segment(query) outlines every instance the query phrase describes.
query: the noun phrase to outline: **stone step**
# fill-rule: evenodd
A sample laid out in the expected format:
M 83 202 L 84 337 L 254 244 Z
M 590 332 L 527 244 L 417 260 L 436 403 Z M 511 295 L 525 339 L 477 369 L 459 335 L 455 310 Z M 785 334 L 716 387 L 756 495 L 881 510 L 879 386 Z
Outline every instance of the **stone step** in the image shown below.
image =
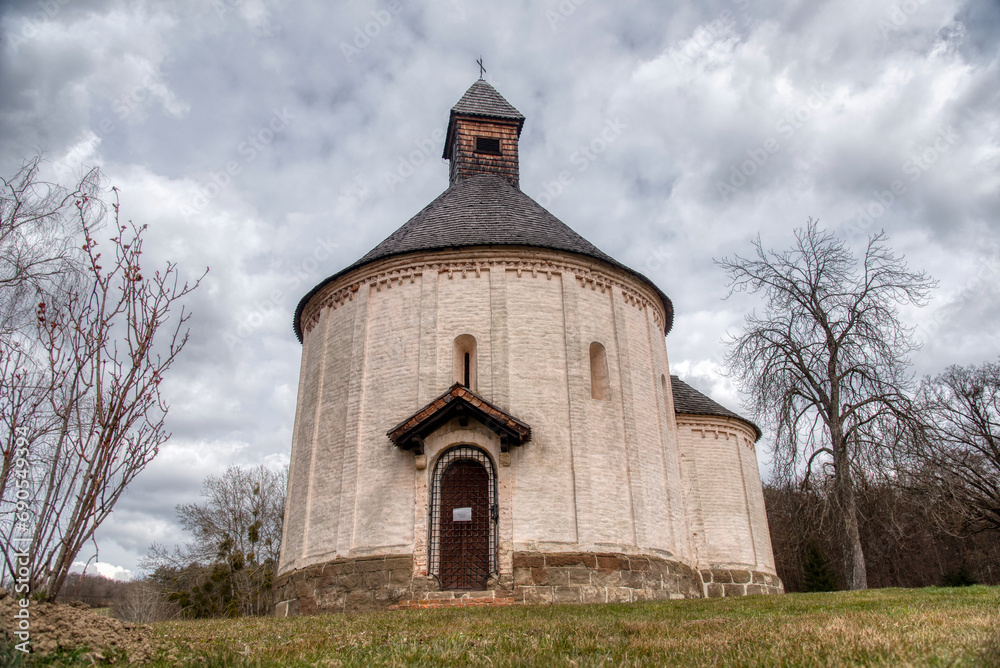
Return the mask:
M 463 607 L 491 607 L 516 605 L 514 597 L 495 597 L 491 595 L 478 597 L 465 596 L 452 598 L 431 598 L 404 600 L 395 605 L 389 606 L 389 610 L 428 609 Z M 493 592 L 482 592 L 487 595 Z

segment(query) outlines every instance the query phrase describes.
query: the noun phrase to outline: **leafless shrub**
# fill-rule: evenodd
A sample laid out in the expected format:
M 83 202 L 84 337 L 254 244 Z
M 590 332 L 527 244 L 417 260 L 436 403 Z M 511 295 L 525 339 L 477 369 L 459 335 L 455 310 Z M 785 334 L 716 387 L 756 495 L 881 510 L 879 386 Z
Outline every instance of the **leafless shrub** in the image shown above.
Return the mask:
M 152 571 L 152 578 L 170 592 L 171 599 L 179 604 L 185 616 L 194 617 L 265 615 L 272 611 L 272 592 L 280 551 L 287 469 L 276 471 L 263 466 L 253 467 L 230 466 L 222 476 L 207 476 L 202 487 L 204 503 L 177 505 L 177 515 L 181 524 L 194 538 L 188 545 L 170 550 L 154 544 L 141 567 Z
M 166 593 L 153 583 L 142 580 L 127 583 L 119 598 L 112 607 L 112 615 L 122 621 L 145 624 L 173 619 L 180 615 L 178 606 L 168 601 Z
M 90 172 L 71 190 L 39 181 L 37 158 L 3 185 L 0 203 L 0 429 L 6 443 L 0 477 L 0 579 L 10 580 L 21 566 L 28 565 L 31 593 L 53 600 L 61 590 L 78 553 L 112 511 L 123 490 L 152 459 L 170 435 L 163 426 L 168 409 L 160 392 L 160 382 L 188 340 L 185 325 L 190 316 L 178 303 L 201 282 L 182 283 L 173 263 L 154 271 L 141 259 L 145 226 L 120 222 L 117 190 L 113 188 L 110 206 L 104 202 L 98 172 Z

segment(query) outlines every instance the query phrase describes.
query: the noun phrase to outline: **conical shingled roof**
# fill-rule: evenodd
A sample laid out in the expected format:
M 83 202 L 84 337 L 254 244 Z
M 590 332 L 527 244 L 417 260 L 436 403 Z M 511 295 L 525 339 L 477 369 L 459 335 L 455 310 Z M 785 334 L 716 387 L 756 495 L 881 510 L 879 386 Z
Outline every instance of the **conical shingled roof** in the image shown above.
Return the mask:
M 471 246 L 528 246 L 570 252 L 597 259 L 619 268 L 639 278 L 655 290 L 663 302 L 666 313 L 665 332 L 670 330 L 673 318 L 672 304 L 668 297 L 648 279 L 609 256 L 574 231 L 528 196 L 499 176 L 480 174 L 468 178 L 453 185 L 358 261 L 320 283 L 301 300 L 295 312 L 294 326 L 297 337 L 301 340 L 300 318 L 305 305 L 322 287 L 354 269 L 381 259 L 402 254 Z
M 452 113 L 497 118 L 505 118 L 523 121 L 525 117 L 488 83 L 481 79 L 474 83 L 452 109 Z
M 292 324 L 298 340 L 302 342 L 301 316 L 307 302 L 325 286 L 352 270 L 381 259 L 409 253 L 477 246 L 527 246 L 569 252 L 593 258 L 628 272 L 652 288 L 661 299 L 665 313 L 664 332 L 669 333 L 673 322 L 672 302 L 652 281 L 608 256 L 502 177 L 482 172 L 458 181 L 358 261 L 321 282 L 299 301 Z M 466 115 L 497 119 L 503 125 L 516 120 L 519 133 L 525 117 L 485 81 L 479 80 L 472 85 L 452 110 L 446 146 L 450 146 L 456 117 Z
M 541 247 L 578 253 L 620 266 L 615 260 L 601 251 L 554 216 L 531 198 L 499 176 L 480 174 L 469 177 L 449 188 L 355 264 L 359 266 L 384 257 L 410 252 L 469 246 L 498 245 L 520 245 Z
M 763 434 L 758 426 L 749 420 L 724 407 L 675 376 L 670 375 L 671 386 L 674 402 L 674 409 L 676 414 L 701 415 L 732 418 L 740 421 L 752 427 L 758 440 Z

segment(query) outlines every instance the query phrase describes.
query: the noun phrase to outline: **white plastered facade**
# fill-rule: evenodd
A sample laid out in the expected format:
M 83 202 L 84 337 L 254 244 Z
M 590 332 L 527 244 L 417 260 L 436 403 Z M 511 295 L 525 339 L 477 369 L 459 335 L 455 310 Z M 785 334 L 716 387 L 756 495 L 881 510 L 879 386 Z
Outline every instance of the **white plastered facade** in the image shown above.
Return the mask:
M 415 253 L 376 261 L 343 275 L 311 297 L 302 314 L 303 352 L 279 575 L 334 560 L 375 555 L 413 555 L 415 575 L 427 575 L 429 483 L 437 457 L 452 446 L 473 445 L 485 451 L 494 463 L 497 478 L 499 574 L 509 574 L 514 552 L 575 552 L 650 555 L 700 568 L 722 565 L 774 572 L 750 427 L 737 420 L 687 416 L 679 427 L 671 395 L 662 302 L 649 285 L 617 267 L 576 254 L 532 248 L 503 247 Z M 456 383 L 455 339 L 465 334 L 476 338 L 476 393 L 533 429 L 531 441 L 503 455 L 497 435 L 474 420 L 462 428 L 453 420 L 426 438 L 425 462 L 392 444 L 385 432 Z M 598 341 L 606 351 L 610 399 L 592 399 L 590 345 Z M 732 494 L 714 494 L 717 477 L 731 481 Z

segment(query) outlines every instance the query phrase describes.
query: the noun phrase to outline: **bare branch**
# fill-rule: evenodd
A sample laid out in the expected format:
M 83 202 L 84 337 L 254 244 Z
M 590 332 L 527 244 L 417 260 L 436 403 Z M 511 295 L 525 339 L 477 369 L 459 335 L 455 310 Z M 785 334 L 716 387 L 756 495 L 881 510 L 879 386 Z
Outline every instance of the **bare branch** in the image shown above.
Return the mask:
M 187 342 L 187 312 L 172 318 L 172 311 L 201 281 L 180 284 L 174 264 L 159 272 L 144 271 L 141 259 L 144 226 L 120 222 L 117 189 L 109 208 L 102 199 L 99 174 L 93 170 L 72 190 L 37 181 L 38 159 L 29 161 L 14 179 L 3 182 L 0 236 L 0 294 L 5 313 L 0 329 L 0 420 L 11 444 L 20 436 L 27 445 L 27 457 L 15 464 L 12 447 L 5 450 L 0 482 L 0 540 L 4 545 L 5 576 L 13 574 L 13 548 L 25 539 L 31 566 L 31 592 L 52 599 L 58 594 L 78 553 L 112 511 L 125 488 L 152 459 L 169 436 L 164 427 L 167 408 L 159 389 L 161 380 Z M 110 227 L 103 229 L 110 208 Z
M 892 252 L 882 231 L 870 237 L 863 258 L 857 259 L 843 242 L 810 219 L 805 227 L 795 231 L 795 246 L 784 252 L 765 250 L 759 237 L 753 241 L 754 257 L 733 256 L 716 262 L 728 273 L 730 292 L 760 293 L 766 299 L 762 315 L 747 315 L 743 333 L 730 339 L 726 361 L 731 375 L 749 399 L 749 409 L 776 434 L 774 449 L 776 469 L 790 480 L 802 476 L 806 483 L 816 456 L 828 452 L 834 466 L 834 499 L 842 512 L 839 520 L 846 581 L 851 588 L 865 587 L 864 559 L 859 543 L 851 470 L 866 458 L 858 451 L 878 449 L 877 439 L 864 435 L 876 421 L 911 416 L 908 393 L 913 381 L 907 371 L 909 353 L 917 347 L 910 329 L 899 321 L 899 305 L 923 305 L 935 284 L 925 273 L 910 271 L 903 260 Z

